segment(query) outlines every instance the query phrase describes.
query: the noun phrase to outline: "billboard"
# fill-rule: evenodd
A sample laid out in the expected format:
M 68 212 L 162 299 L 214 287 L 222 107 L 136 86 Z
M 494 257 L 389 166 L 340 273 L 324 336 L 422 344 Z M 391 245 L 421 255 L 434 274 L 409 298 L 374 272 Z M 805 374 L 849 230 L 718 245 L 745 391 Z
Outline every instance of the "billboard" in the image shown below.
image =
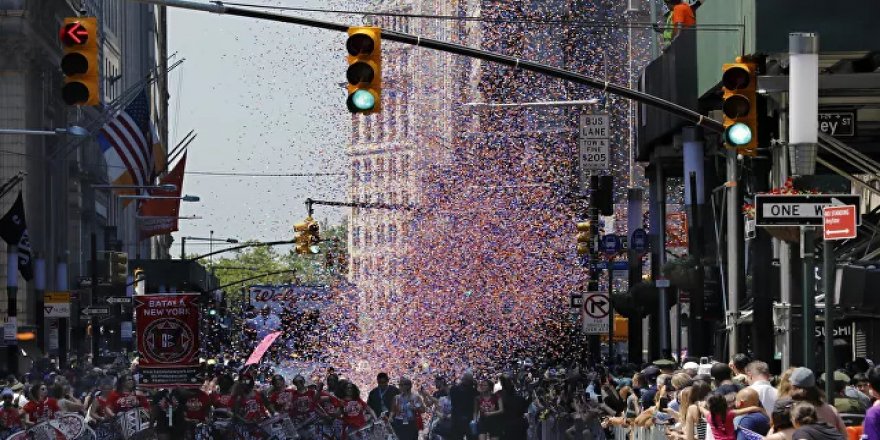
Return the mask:
M 195 293 L 163 294 L 134 296 L 135 310 L 135 317 L 137 325 L 137 348 L 140 354 L 139 365 L 141 376 L 141 385 L 146 387 L 185 386 L 200 386 L 200 381 L 197 376 L 199 364 L 199 334 L 200 312 L 198 304 L 199 294 Z

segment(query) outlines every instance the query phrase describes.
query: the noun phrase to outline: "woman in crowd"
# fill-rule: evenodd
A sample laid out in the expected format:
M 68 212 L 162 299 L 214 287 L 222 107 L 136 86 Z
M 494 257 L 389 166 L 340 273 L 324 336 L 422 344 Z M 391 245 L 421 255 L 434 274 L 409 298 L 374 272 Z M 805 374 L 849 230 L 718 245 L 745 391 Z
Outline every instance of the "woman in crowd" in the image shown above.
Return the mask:
M 106 414 L 110 417 L 138 408 L 142 409 L 149 414 L 150 410 L 150 405 L 146 397 L 138 395 L 135 390 L 135 379 L 130 375 L 122 375 L 117 380 L 115 390 L 111 392 L 107 398 Z
M 821 416 L 818 415 L 817 408 L 811 403 L 807 401 L 799 401 L 792 408 L 791 413 L 792 423 L 796 429 L 791 437 L 796 440 L 844 440 L 846 434 L 841 432 L 836 428 L 821 420 Z
M 707 400 L 706 404 L 707 408 L 702 411 L 703 415 L 707 420 L 713 436 L 714 440 L 736 440 L 736 435 L 733 420 L 734 422 L 735 415 L 733 411 L 729 409 L 727 400 L 725 396 L 721 394 L 711 394 Z
M 799 367 L 792 371 L 790 376 L 791 390 L 790 396 L 796 403 L 803 402 L 808 402 L 813 406 L 819 420 L 837 429 L 844 435 L 846 435 L 846 427 L 842 419 L 834 407 L 826 403 L 823 394 L 817 387 L 815 381 L 815 376 L 809 368 Z
M 23 415 L 19 407 L 13 403 L 14 395 L 12 390 L 7 388 L 0 391 L 0 399 L 2 399 L 2 404 L 0 404 L 0 438 L 6 438 L 11 435 L 24 429 Z
M 765 438 L 765 440 L 792 440 L 792 434 L 796 431 L 792 421 L 791 412 L 794 402 L 788 398 L 776 400 L 771 417 L 772 427 L 770 432 Z
M 525 440 L 527 435 L 528 427 L 526 416 L 528 409 L 528 402 L 517 393 L 517 389 L 511 377 L 505 374 L 500 376 L 499 381 L 502 387 L 500 394 L 501 407 L 505 409 L 502 415 L 504 438 L 506 440 Z
M 796 368 L 792 367 L 782 373 L 779 377 L 779 381 L 777 387 L 777 398 L 782 399 L 790 396 L 792 391 L 791 386 L 790 378 L 792 374 Z
M 707 435 L 707 426 L 706 421 L 700 409 L 700 404 L 708 397 L 711 392 L 711 386 L 707 381 L 697 380 L 691 385 L 687 405 L 682 401 L 683 417 L 681 421 L 682 425 L 681 429 L 672 432 L 674 438 L 686 440 L 705 440 Z
M 488 379 L 484 379 L 479 382 L 478 390 L 479 394 L 476 398 L 474 408 L 474 419 L 477 423 L 479 440 L 500 439 L 502 424 L 500 416 L 504 413 L 503 401 L 497 395 L 492 393 L 494 385 L 492 381 Z
M 360 391 L 356 385 L 348 381 L 345 385 L 345 389 L 342 395 L 342 420 L 345 426 L 346 432 L 351 432 L 363 428 L 369 420 L 375 418 L 375 416 L 372 411 L 360 395 Z
M 57 414 L 61 412 L 61 410 L 56 399 L 48 396 L 48 391 L 46 385 L 40 381 L 36 381 L 31 385 L 28 403 L 24 405 L 23 410 L 25 417 L 25 424 L 29 427 L 56 418 Z
M 400 440 L 417 440 L 419 431 L 422 429 L 422 415 L 425 411 L 425 407 L 422 400 L 417 394 L 412 392 L 412 380 L 405 378 L 401 378 L 399 382 L 400 393 L 394 399 L 390 414 L 392 425 Z
M 70 385 L 65 382 L 61 383 L 58 383 L 53 386 L 51 390 L 50 395 L 58 401 L 61 412 L 70 413 L 82 413 L 84 408 L 83 403 L 72 395 Z

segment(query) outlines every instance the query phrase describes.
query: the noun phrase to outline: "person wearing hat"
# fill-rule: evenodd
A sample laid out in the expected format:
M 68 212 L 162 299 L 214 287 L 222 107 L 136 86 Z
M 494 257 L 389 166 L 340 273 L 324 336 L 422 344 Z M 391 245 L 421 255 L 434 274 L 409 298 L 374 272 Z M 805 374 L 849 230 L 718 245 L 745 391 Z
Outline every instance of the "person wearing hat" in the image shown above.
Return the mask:
M 845 394 L 845 390 L 850 380 L 849 376 L 841 371 L 834 371 L 833 376 L 832 390 L 834 394 L 833 399 L 829 399 L 840 414 L 851 414 L 864 415 L 867 410 L 866 406 L 856 399 L 850 397 Z M 824 383 L 828 379 L 824 372 L 820 377 L 820 381 Z
M 814 373 L 810 369 L 803 367 L 798 367 L 793 370 L 789 379 L 792 389 L 790 398 L 796 402 L 807 402 L 813 405 L 819 421 L 824 422 L 837 429 L 845 435 L 846 433 L 846 427 L 842 419 L 835 408 L 824 401 L 820 391 L 817 387 Z
M 695 378 L 697 376 L 699 369 L 699 364 L 693 361 L 689 361 L 684 364 L 682 368 L 686 374 L 688 374 L 691 378 Z
M 657 367 L 652 365 L 644 369 L 641 373 L 645 380 L 647 388 L 641 390 L 640 400 L 641 408 L 645 409 L 654 406 L 654 399 L 659 387 L 657 380 L 660 375 L 660 369 Z
M 2 406 L 0 406 L 0 438 L 6 438 L 15 433 L 22 430 L 24 427 L 23 415 L 19 407 L 13 404 L 14 392 L 8 388 L 4 388 L 0 394 L 0 398 L 2 398 Z

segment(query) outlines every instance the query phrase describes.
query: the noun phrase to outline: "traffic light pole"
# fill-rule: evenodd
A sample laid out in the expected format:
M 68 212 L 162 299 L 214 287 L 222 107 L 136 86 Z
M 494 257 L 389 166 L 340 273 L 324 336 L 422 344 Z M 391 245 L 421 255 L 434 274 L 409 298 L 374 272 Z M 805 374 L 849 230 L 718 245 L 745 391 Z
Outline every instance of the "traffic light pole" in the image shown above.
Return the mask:
M 497 63 L 581 84 L 642 103 L 676 115 L 694 124 L 721 133 L 724 129 L 722 123 L 685 107 L 649 94 L 611 83 L 603 79 L 591 77 L 549 65 L 521 59 L 488 51 L 448 42 L 425 38 L 419 36 L 383 29 L 381 39 L 413 45 Z M 220 2 L 206 3 L 184 0 L 129 0 L 136 2 L 251 18 L 287 23 L 347 33 L 350 26 L 343 24 L 224 5 Z

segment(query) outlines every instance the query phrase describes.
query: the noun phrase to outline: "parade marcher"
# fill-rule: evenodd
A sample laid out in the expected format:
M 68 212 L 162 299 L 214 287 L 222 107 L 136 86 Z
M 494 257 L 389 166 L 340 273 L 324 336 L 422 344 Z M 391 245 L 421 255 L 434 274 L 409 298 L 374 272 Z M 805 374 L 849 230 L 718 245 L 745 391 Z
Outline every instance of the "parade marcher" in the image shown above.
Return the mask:
M 368 420 L 374 418 L 375 416 L 369 406 L 360 398 L 360 391 L 355 384 L 349 382 L 346 385 L 342 400 L 342 419 L 347 431 L 357 430 L 366 426 Z
M 289 414 L 295 424 L 301 424 L 308 420 L 314 415 L 315 409 L 315 405 L 317 394 L 314 390 L 309 390 L 304 377 L 299 375 L 294 378 L 293 382 L 295 387 L 292 394 L 292 403 Z
M 475 386 L 475 382 L 472 374 L 468 372 L 463 374 L 461 378 L 457 384 L 450 388 L 449 394 L 452 407 L 451 411 L 452 415 L 453 432 L 451 438 L 457 440 L 462 439 L 469 431 L 469 424 L 473 417 L 474 411 L 475 400 L 478 394 Z
M 46 385 L 38 381 L 31 384 L 30 391 L 30 400 L 24 405 L 23 410 L 25 417 L 25 423 L 29 427 L 55 418 L 57 414 L 61 412 L 61 410 L 56 399 L 48 396 L 48 391 Z
M 212 412 L 211 397 L 206 393 L 200 389 L 190 389 L 183 396 L 185 399 L 184 406 L 185 410 L 184 414 L 187 427 L 187 438 L 194 438 L 196 433 L 203 425 L 209 421 Z
M 151 425 L 155 430 L 157 435 L 160 440 L 174 440 L 186 438 L 187 428 L 184 403 L 185 399 L 183 395 L 185 391 L 179 387 L 172 390 L 161 390 L 153 395 L 153 401 L 151 419 Z
M 421 397 L 417 394 L 412 392 L 413 385 L 411 380 L 406 378 L 401 378 L 399 382 L 400 389 L 400 393 L 395 396 L 391 409 L 390 416 L 394 430 L 400 440 L 417 440 L 419 431 L 423 428 L 422 414 L 425 412 L 425 407 Z
M 270 410 L 275 414 L 281 413 L 282 414 L 288 415 L 292 409 L 293 403 L 294 391 L 286 387 L 285 381 L 283 376 L 277 374 L 272 377 L 272 382 L 268 397 Z
M 390 411 L 394 399 L 401 391 L 396 387 L 389 384 L 390 380 L 387 373 L 381 372 L 376 377 L 377 383 L 377 387 L 370 391 L 367 401 L 368 404 L 375 413 L 380 416 Z
M 478 431 L 480 440 L 486 440 L 497 439 L 501 437 L 502 421 L 500 417 L 504 414 L 503 402 L 498 395 L 492 393 L 493 388 L 493 384 L 491 380 L 485 379 L 480 381 L 478 388 L 479 394 L 475 402 L 474 419 L 477 423 Z
M 11 389 L 7 388 L 0 391 L 0 399 L 2 399 L 2 406 L 0 406 L 0 438 L 6 438 L 15 433 L 21 431 L 24 427 L 23 415 L 21 409 L 14 404 L 14 394 Z
M 122 375 L 117 380 L 116 389 L 110 393 L 107 399 L 107 405 L 106 412 L 111 417 L 124 412 L 137 408 L 142 408 L 149 413 L 150 405 L 146 397 L 137 394 L 135 390 L 135 381 L 132 375 Z

